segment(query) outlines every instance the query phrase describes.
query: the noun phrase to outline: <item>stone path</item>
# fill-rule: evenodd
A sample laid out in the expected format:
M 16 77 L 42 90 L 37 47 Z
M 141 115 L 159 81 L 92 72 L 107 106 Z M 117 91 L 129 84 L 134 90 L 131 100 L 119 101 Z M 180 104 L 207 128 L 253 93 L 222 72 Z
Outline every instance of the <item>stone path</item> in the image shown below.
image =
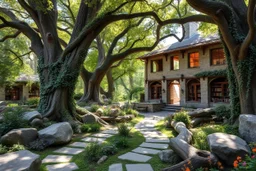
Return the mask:
M 126 164 L 125 167 L 127 171 L 153 171 L 153 169 L 151 165 L 147 163 L 152 157 L 152 155 L 156 155 L 162 150 L 167 149 L 169 145 L 168 146 L 169 141 L 168 137 L 155 129 L 154 127 L 157 122 L 162 118 L 153 116 L 155 117 L 148 117 L 146 118 L 135 126 L 136 129 L 142 133 L 146 140 L 145 142 L 144 142 L 138 147 L 132 150 L 132 151 L 119 156 L 118 158 L 122 160 L 126 160 L 134 162 L 134 161 L 139 162 L 141 162 L 141 164 L 135 163 L 137 164 Z M 121 163 L 117 163 L 110 166 L 109 167 L 109 171 L 123 171 L 122 165 Z
M 82 139 L 78 142 L 74 142 L 63 147 L 57 150 L 53 151 L 53 154 L 47 156 L 43 159 L 42 163 L 47 163 L 46 167 L 48 171 L 71 171 L 79 169 L 77 165 L 73 162 L 70 162 L 73 156 L 78 154 L 84 151 L 85 148 L 89 142 L 96 142 L 101 143 L 108 138 L 118 133 L 116 129 L 112 129 L 110 130 L 106 130 L 99 133 L 94 134 L 89 137 L 86 137 Z M 115 166 L 112 167 L 119 169 L 119 165 Z M 84 142 L 79 142 L 82 141 Z

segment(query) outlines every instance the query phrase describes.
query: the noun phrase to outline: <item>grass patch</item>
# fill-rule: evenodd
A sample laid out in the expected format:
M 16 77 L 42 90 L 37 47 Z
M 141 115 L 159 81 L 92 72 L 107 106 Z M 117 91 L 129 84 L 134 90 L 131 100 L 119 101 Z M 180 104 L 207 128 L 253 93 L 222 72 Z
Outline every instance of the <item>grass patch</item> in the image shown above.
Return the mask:
M 157 122 L 155 126 L 156 129 L 164 134 L 169 138 L 172 138 L 177 136 L 177 132 L 172 128 L 166 128 L 166 125 L 165 120 L 161 120 Z
M 238 135 L 238 127 L 229 125 L 206 125 L 204 126 L 192 129 L 191 130 L 193 134 L 193 138 L 192 145 L 197 148 L 203 150 L 209 150 L 209 146 L 207 142 L 206 144 L 207 138 L 207 136 L 210 134 L 218 132 L 226 133 L 236 135 Z

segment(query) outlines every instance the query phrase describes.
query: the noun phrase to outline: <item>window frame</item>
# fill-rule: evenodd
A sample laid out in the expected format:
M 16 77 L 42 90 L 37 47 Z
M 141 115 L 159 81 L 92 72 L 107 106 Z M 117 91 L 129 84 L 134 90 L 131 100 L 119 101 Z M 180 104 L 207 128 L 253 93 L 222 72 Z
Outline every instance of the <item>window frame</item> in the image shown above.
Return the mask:
M 159 59 L 154 59 L 150 60 L 150 69 L 151 73 L 153 73 L 162 72 L 163 70 L 163 59 L 161 58 Z M 154 61 L 161 61 L 161 70 L 153 71 L 153 65 Z
M 218 48 L 216 48 L 210 49 L 210 65 L 213 66 L 226 65 L 226 61 L 224 51 L 224 49 L 220 47 Z M 212 52 L 215 50 L 221 50 L 219 49 L 223 50 L 223 58 L 225 62 L 223 63 L 217 64 L 213 64 L 213 57 Z M 217 59 L 220 60 L 220 59 L 221 58 Z
M 170 57 L 170 69 L 171 71 L 175 71 L 180 69 L 180 59 L 179 55 L 174 55 Z M 178 69 L 174 69 L 174 59 L 173 61 L 174 57 L 178 57 L 179 64 L 178 65 Z
M 200 55 L 199 51 L 196 51 L 188 53 L 188 68 L 200 68 Z M 198 66 L 194 67 L 191 67 L 190 64 L 190 55 L 194 53 L 198 53 Z

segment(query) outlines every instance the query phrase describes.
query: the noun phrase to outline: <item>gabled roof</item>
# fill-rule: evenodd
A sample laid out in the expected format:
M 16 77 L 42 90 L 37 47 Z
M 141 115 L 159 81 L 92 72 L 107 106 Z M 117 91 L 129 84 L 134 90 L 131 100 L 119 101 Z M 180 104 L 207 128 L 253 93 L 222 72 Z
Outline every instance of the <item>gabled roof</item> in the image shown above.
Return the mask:
M 16 80 L 14 81 L 19 82 L 39 82 L 39 76 L 38 75 L 34 75 L 20 74 Z
M 220 43 L 220 40 L 219 35 L 216 34 L 208 36 L 203 36 L 199 34 L 196 34 L 187 39 L 182 40 L 184 41 L 174 43 L 161 49 L 153 51 L 143 56 L 139 57 L 139 59 L 143 59 L 158 55 L 164 54 L 176 51 L 188 49 L 199 46 L 211 44 Z

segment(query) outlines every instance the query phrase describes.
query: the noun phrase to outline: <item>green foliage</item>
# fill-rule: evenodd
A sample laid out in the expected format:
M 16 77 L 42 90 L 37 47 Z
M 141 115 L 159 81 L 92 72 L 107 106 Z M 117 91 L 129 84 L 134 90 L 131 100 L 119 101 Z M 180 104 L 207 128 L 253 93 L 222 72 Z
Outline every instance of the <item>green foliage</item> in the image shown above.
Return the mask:
M 226 105 L 221 105 L 217 106 L 214 108 L 216 116 L 221 119 L 222 119 L 224 118 L 229 119 L 231 115 L 231 111 L 229 107 Z
M 119 115 L 121 116 L 125 116 L 126 114 L 126 112 L 122 110 L 120 110 Z
M 54 143 L 54 141 L 49 139 L 36 139 L 36 140 L 30 143 L 29 145 L 29 149 L 37 151 L 42 151 Z
M 103 155 L 107 155 L 108 156 L 116 154 L 118 151 L 117 147 L 114 145 L 106 145 L 102 147 L 101 155 L 102 154 Z
M 83 93 L 76 93 L 74 96 L 74 98 L 75 100 L 79 100 L 83 95 Z
M 85 149 L 85 156 L 86 160 L 90 161 L 91 162 L 96 162 L 100 159 L 102 151 L 102 149 L 101 145 L 100 145 L 96 142 L 92 142 L 94 143 L 89 143 L 87 147 Z
M 196 74 L 194 76 L 199 78 L 202 77 L 210 77 L 223 76 L 227 76 L 227 70 L 225 69 L 221 70 L 217 70 L 209 71 L 203 71 Z
M 8 152 L 8 148 L 5 146 L 1 144 L 0 145 L 0 154 L 3 154 Z
M 98 132 L 100 130 L 101 126 L 99 123 L 93 123 L 89 124 L 85 124 L 81 125 L 81 130 L 83 133 L 92 132 Z
M 131 114 L 135 116 L 136 118 L 139 114 L 139 112 L 131 108 L 127 108 L 126 110 L 125 108 L 125 113 L 127 114 Z
M 126 137 L 130 136 L 130 132 L 132 128 L 129 128 L 129 126 L 127 124 L 123 123 L 120 124 L 116 127 L 118 127 L 118 131 L 119 135 Z
M 182 110 L 182 111 L 179 112 L 174 114 L 173 120 L 177 122 L 182 122 L 187 126 L 185 127 L 190 128 L 191 124 L 191 121 L 190 116 L 189 116 L 187 111 Z
M 95 105 L 95 104 L 91 106 L 90 111 L 91 112 L 95 112 L 101 107 L 99 105 Z
M 129 147 L 129 145 L 128 138 L 126 137 L 121 137 L 117 139 L 116 139 L 114 143 L 116 147 L 121 148 L 125 148 Z
M 9 148 L 9 152 L 20 151 L 21 150 L 25 150 L 25 147 L 22 145 L 18 144 L 14 144 L 13 146 Z
M 18 107 L 20 105 L 17 103 L 9 103 L 8 102 L 7 107 Z
M 105 116 L 109 116 L 111 108 L 107 107 L 108 108 L 104 108 L 103 111 L 103 115 Z
M 0 125 L 0 135 L 4 135 L 5 134 L 13 129 L 24 128 L 28 127 L 28 121 L 24 120 L 22 117 L 22 116 L 25 111 L 20 107 L 14 107 L 12 108 L 8 108 L 8 109 L 4 111 L 3 116 L 3 121 Z
M 40 99 L 39 97 L 32 97 L 34 98 L 29 98 L 26 103 L 27 105 L 34 106 L 38 106 Z

